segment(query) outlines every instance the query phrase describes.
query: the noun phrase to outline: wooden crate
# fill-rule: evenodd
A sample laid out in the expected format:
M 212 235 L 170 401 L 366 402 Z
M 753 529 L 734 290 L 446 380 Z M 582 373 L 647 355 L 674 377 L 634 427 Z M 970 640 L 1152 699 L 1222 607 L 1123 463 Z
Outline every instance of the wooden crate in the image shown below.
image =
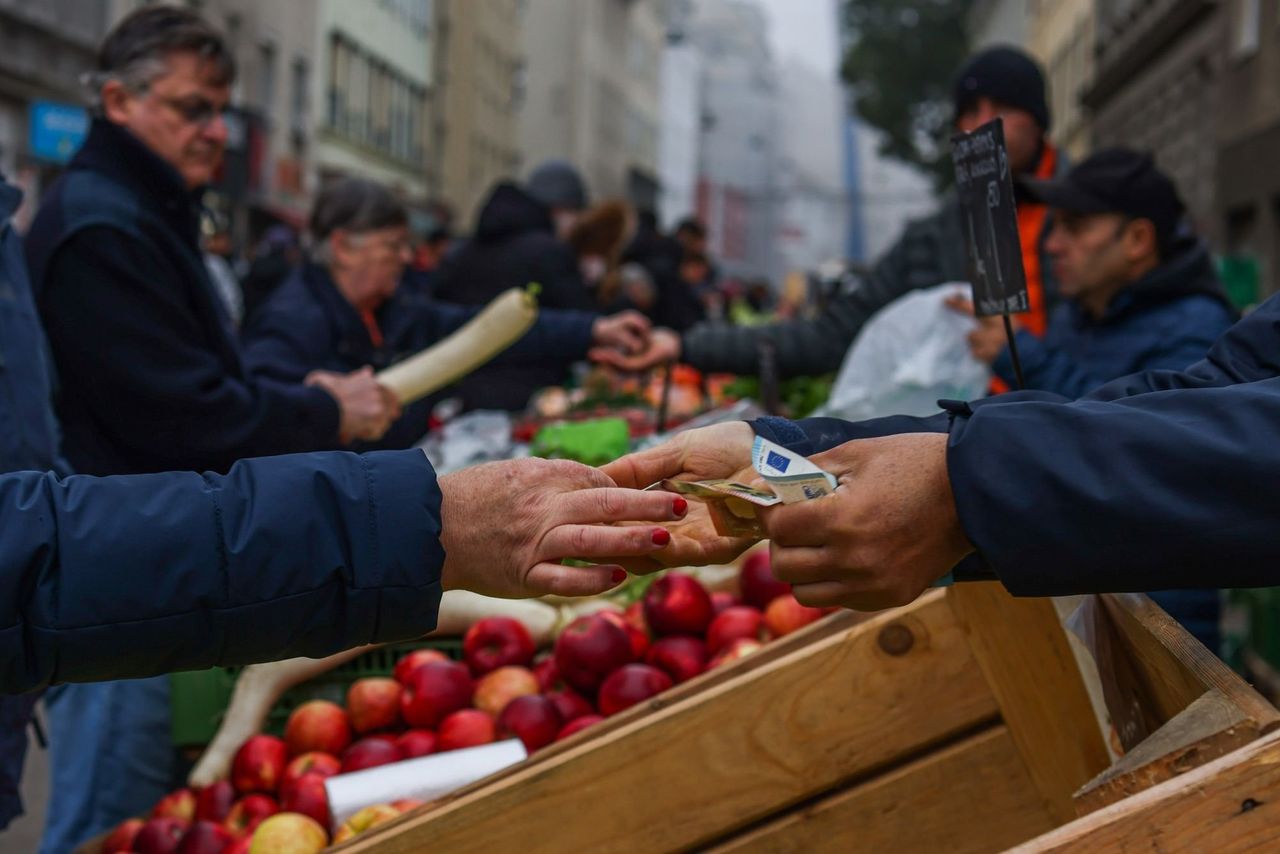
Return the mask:
M 1212 849 L 1280 843 L 1280 823 L 1269 820 L 1280 779 L 1280 734 L 1262 738 L 1280 723 L 1280 713 L 1143 596 L 1103 596 L 1093 601 L 1103 695 L 1127 752 L 1113 764 L 1072 650 L 1050 600 L 1012 599 L 997 584 L 963 584 L 870 619 L 849 613 L 833 616 L 731 666 L 704 675 L 499 774 L 335 848 L 343 852 L 594 851 L 994 851 L 1025 844 L 1027 850 L 1093 850 L 1127 846 L 1165 850 L 1193 847 L 1200 834 L 1214 832 Z

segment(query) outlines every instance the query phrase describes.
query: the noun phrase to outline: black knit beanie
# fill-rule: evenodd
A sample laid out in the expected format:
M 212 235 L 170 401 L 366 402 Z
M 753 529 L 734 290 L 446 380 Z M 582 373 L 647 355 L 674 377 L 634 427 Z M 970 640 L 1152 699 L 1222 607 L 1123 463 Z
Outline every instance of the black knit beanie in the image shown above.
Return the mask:
M 960 116 L 982 97 L 1024 110 L 1034 117 L 1043 131 L 1050 130 L 1050 116 L 1047 102 L 1044 76 L 1037 62 L 1019 49 L 1004 46 L 990 48 L 971 57 L 957 76 L 954 88 L 955 115 Z

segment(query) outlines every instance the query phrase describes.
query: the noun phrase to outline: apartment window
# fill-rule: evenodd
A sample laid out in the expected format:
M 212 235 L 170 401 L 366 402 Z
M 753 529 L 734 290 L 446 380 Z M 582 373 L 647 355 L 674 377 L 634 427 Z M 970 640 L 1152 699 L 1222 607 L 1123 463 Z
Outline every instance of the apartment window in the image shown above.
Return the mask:
M 304 57 L 296 57 L 292 66 L 292 89 L 290 110 L 292 128 L 300 131 L 305 129 L 306 122 L 309 81 L 309 65 Z
M 275 94 L 277 53 L 275 45 L 269 41 L 265 41 L 259 44 L 259 61 L 260 71 L 258 93 L 258 104 L 261 111 L 268 114 L 272 111 Z
M 1259 46 L 1259 36 L 1261 9 L 1260 0 L 1235 0 L 1235 17 L 1232 35 L 1232 55 L 1237 58 L 1246 58 L 1256 53 Z
M 338 135 L 397 159 L 412 162 L 422 160 L 424 150 L 423 135 L 425 126 L 426 90 L 402 76 L 397 70 L 375 60 L 352 42 L 335 33 L 330 42 L 331 57 L 328 127 Z

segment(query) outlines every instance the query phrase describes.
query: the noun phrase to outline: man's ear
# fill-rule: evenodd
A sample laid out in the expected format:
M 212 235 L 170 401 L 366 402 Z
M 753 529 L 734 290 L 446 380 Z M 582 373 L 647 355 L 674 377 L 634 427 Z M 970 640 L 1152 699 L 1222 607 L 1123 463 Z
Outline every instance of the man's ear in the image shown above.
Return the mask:
M 1131 260 L 1139 261 L 1149 257 L 1157 257 L 1159 253 L 1159 245 L 1155 225 L 1151 220 L 1143 218 L 1133 219 L 1125 228 L 1125 245 L 1126 253 Z
M 127 124 L 129 116 L 129 101 L 132 96 L 127 87 L 120 80 L 109 80 L 102 85 L 100 96 L 103 114 L 108 120 L 116 124 Z
M 348 234 L 344 229 L 334 229 L 325 240 L 328 250 L 329 257 L 334 266 L 340 267 L 345 266 L 349 245 Z

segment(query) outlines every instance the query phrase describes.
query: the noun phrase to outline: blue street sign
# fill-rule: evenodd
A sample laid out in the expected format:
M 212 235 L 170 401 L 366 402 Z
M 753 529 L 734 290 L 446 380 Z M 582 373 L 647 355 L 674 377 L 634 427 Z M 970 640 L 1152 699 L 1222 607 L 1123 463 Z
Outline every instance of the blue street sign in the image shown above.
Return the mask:
M 37 100 L 31 104 L 29 116 L 30 134 L 30 153 L 34 157 L 59 163 L 66 163 L 78 149 L 86 137 L 89 126 L 89 117 L 86 109 L 77 106 Z

